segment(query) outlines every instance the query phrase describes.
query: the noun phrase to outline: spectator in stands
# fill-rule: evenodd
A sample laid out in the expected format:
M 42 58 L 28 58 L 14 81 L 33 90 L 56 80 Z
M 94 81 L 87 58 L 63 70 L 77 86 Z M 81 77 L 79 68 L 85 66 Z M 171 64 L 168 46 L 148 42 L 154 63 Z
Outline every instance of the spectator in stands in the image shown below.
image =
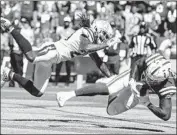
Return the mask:
M 176 32 L 177 26 L 176 28 L 177 22 L 177 18 L 176 13 L 177 15 L 176 11 L 177 13 L 176 8 L 176 2 L 172 2 L 174 3 L 171 3 L 170 10 L 168 11 L 167 18 L 167 27 L 169 31 L 170 29 L 173 33 L 177 33 Z
M 159 13 L 157 12 L 156 11 L 156 7 L 153 7 L 149 6 L 148 9 L 148 15 L 147 13 L 145 17 L 144 15 L 144 19 L 146 23 L 147 22 L 150 28 L 151 29 L 156 32 L 158 32 L 159 25 L 161 24 L 161 17 Z
M 176 36 L 173 32 L 169 32 L 168 35 L 165 36 L 168 38 L 163 41 L 162 42 L 159 47 L 158 51 L 159 49 L 159 51 L 165 58 L 170 59 L 171 58 L 171 54 L 175 52 L 176 54 L 175 50 L 176 52 L 176 47 L 175 49 L 176 43 Z
M 33 12 L 34 6 L 33 1 L 23 1 L 21 5 L 21 16 L 22 18 L 26 18 L 29 22 L 33 19 Z
M 137 9 L 136 5 L 132 5 L 130 8 L 130 12 L 129 10 L 129 6 L 126 12 L 123 12 L 123 15 L 125 19 L 125 33 L 127 37 L 128 40 L 130 40 L 132 36 L 138 34 L 139 30 L 139 22 L 142 21 L 143 18 L 141 14 L 139 13 L 138 12 L 138 7 Z
M 74 31 L 71 26 L 71 17 L 67 16 L 64 18 L 64 25 L 63 27 L 59 26 L 56 31 L 57 31 L 57 33 L 60 37 L 61 39 L 66 40 L 74 33 Z M 67 76 L 66 85 L 68 86 L 70 82 L 71 69 L 73 64 L 72 65 L 72 61 L 66 61 L 65 63 L 66 65 L 66 70 Z M 59 80 L 60 74 L 59 76 L 61 69 L 62 65 L 64 62 L 60 62 L 60 63 L 56 65 L 56 69 L 55 80 L 57 86 Z
M 69 1 L 62 1 L 61 3 L 60 1 L 60 6 L 59 19 L 59 26 L 63 26 L 64 24 L 64 18 L 68 15 L 70 14 L 71 2 Z
M 116 22 L 115 20 L 116 24 L 116 26 L 119 31 L 124 33 L 125 29 L 124 31 L 125 27 L 125 18 L 123 16 L 121 10 L 122 12 L 123 8 L 124 7 L 119 6 L 115 7 L 115 16 L 114 14 L 115 18 Z
M 114 45 L 114 46 L 104 50 L 105 56 L 103 57 L 103 61 L 107 63 L 108 66 L 111 73 L 114 74 L 119 74 L 120 62 L 120 57 L 119 55 L 120 47 L 118 43 Z M 117 29 L 115 19 L 113 18 L 110 23 L 113 29 L 115 36 L 120 39 L 122 35 L 120 33 Z
M 50 17 L 51 25 L 52 30 L 53 28 L 58 26 L 59 22 L 59 8 L 56 2 L 52 5 L 51 19 Z
M 50 13 L 49 8 L 47 4 L 45 4 L 44 3 L 43 8 L 40 18 L 41 16 L 41 27 L 43 31 L 47 32 L 48 30 L 49 27 L 50 29 Z
M 1 39 L 0 37 L 1 41 L 1 45 L 0 49 L 1 55 L 1 63 L 2 65 L 2 61 L 4 56 L 8 56 L 9 50 L 8 44 L 9 42 L 9 37 L 8 33 L 4 32 L 1 31 Z

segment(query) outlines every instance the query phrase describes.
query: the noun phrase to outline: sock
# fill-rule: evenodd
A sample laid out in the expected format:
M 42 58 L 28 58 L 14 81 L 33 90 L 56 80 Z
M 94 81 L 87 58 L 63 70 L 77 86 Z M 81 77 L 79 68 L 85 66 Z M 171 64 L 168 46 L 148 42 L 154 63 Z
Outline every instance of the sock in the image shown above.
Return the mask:
M 108 86 L 107 88 L 106 84 L 102 83 L 99 83 L 91 85 L 75 90 L 76 97 L 77 96 L 88 96 L 103 95 L 109 95 Z
M 19 47 L 23 52 L 25 54 L 33 49 L 32 48 L 32 47 L 28 40 L 23 37 L 20 33 L 20 32 L 15 29 L 13 29 L 11 33 L 13 37 L 19 46 Z
M 43 93 L 39 92 L 41 91 L 37 89 L 33 84 L 33 82 L 23 77 L 18 74 L 14 73 L 16 74 L 14 74 L 12 79 L 17 82 L 25 89 L 32 95 L 38 97 L 42 96 Z

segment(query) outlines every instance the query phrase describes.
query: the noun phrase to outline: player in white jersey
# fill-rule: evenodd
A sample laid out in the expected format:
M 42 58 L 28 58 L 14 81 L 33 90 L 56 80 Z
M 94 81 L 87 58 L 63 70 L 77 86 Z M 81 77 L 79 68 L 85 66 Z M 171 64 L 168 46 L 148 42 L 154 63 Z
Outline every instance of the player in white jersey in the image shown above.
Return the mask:
M 63 39 L 57 42 L 47 43 L 49 44 L 44 44 L 36 50 L 33 49 L 30 44 L 12 25 L 10 21 L 6 19 L 1 17 L 1 29 L 10 33 L 16 41 L 23 53 L 29 61 L 35 64 L 34 76 L 32 81 L 17 74 L 11 71 L 7 68 L 4 69 L 1 78 L 1 88 L 5 81 L 13 80 L 17 82 L 32 95 L 38 97 L 42 96 L 48 84 L 51 74 L 51 70 L 52 64 L 72 59 L 74 57 L 89 54 L 96 63 L 98 67 L 106 76 L 110 76 L 109 71 L 105 63 L 100 60 L 96 52 L 98 50 L 103 49 L 112 45 L 118 42 L 115 38 L 112 38 L 112 33 L 113 33 L 112 29 L 110 25 L 107 21 L 99 20 L 95 20 L 91 27 L 83 27 L 78 30 L 74 33 L 67 39 Z

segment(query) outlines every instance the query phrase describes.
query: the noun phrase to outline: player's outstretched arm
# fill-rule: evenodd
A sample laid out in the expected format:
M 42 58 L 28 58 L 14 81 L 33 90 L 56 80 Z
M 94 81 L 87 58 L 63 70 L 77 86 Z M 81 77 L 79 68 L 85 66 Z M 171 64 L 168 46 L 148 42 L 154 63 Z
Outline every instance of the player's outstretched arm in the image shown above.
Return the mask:
M 149 99 L 149 95 L 147 91 L 146 93 L 147 94 L 139 99 L 141 99 L 141 103 L 148 107 L 148 109 L 152 112 L 158 117 L 164 120 L 165 121 L 169 120 L 171 116 L 171 112 L 172 106 L 171 98 L 166 97 L 168 96 L 159 97 L 160 101 L 159 102 L 159 107 L 158 107 L 151 103 Z
M 119 38 L 115 37 L 112 38 L 107 41 L 103 43 L 95 44 L 89 44 L 85 49 L 86 52 L 89 53 L 93 53 L 100 50 L 113 46 L 116 44 L 121 42 Z
M 168 98 L 162 97 L 161 96 L 160 101 L 159 107 L 157 107 L 151 103 L 150 102 L 147 106 L 150 111 L 151 109 L 151 113 L 152 112 L 158 117 L 164 120 L 165 121 L 169 120 L 171 116 L 171 112 L 172 106 L 171 98 Z
M 106 64 L 106 63 L 103 62 L 96 52 L 91 54 L 90 55 L 90 56 L 94 62 L 95 62 L 97 66 L 106 77 L 110 77 L 111 75 L 111 74 Z

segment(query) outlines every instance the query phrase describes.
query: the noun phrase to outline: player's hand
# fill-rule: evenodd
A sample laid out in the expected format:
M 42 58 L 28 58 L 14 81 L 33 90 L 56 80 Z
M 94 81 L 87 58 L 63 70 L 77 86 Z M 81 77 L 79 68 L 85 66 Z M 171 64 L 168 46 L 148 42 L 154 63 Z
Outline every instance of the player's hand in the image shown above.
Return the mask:
M 110 47 L 116 45 L 121 42 L 119 38 L 115 37 L 111 38 L 111 39 L 107 41 L 108 46 Z
M 144 84 L 136 82 L 133 78 L 131 78 L 128 84 L 129 84 L 130 87 L 133 93 L 135 93 L 137 97 L 140 97 L 140 92 L 139 91 L 141 90 L 137 89 L 138 84 L 139 85 L 142 86 Z
M 149 91 L 147 89 L 146 94 L 145 96 L 141 96 L 140 99 L 140 104 L 147 106 L 150 102 L 149 95 Z

